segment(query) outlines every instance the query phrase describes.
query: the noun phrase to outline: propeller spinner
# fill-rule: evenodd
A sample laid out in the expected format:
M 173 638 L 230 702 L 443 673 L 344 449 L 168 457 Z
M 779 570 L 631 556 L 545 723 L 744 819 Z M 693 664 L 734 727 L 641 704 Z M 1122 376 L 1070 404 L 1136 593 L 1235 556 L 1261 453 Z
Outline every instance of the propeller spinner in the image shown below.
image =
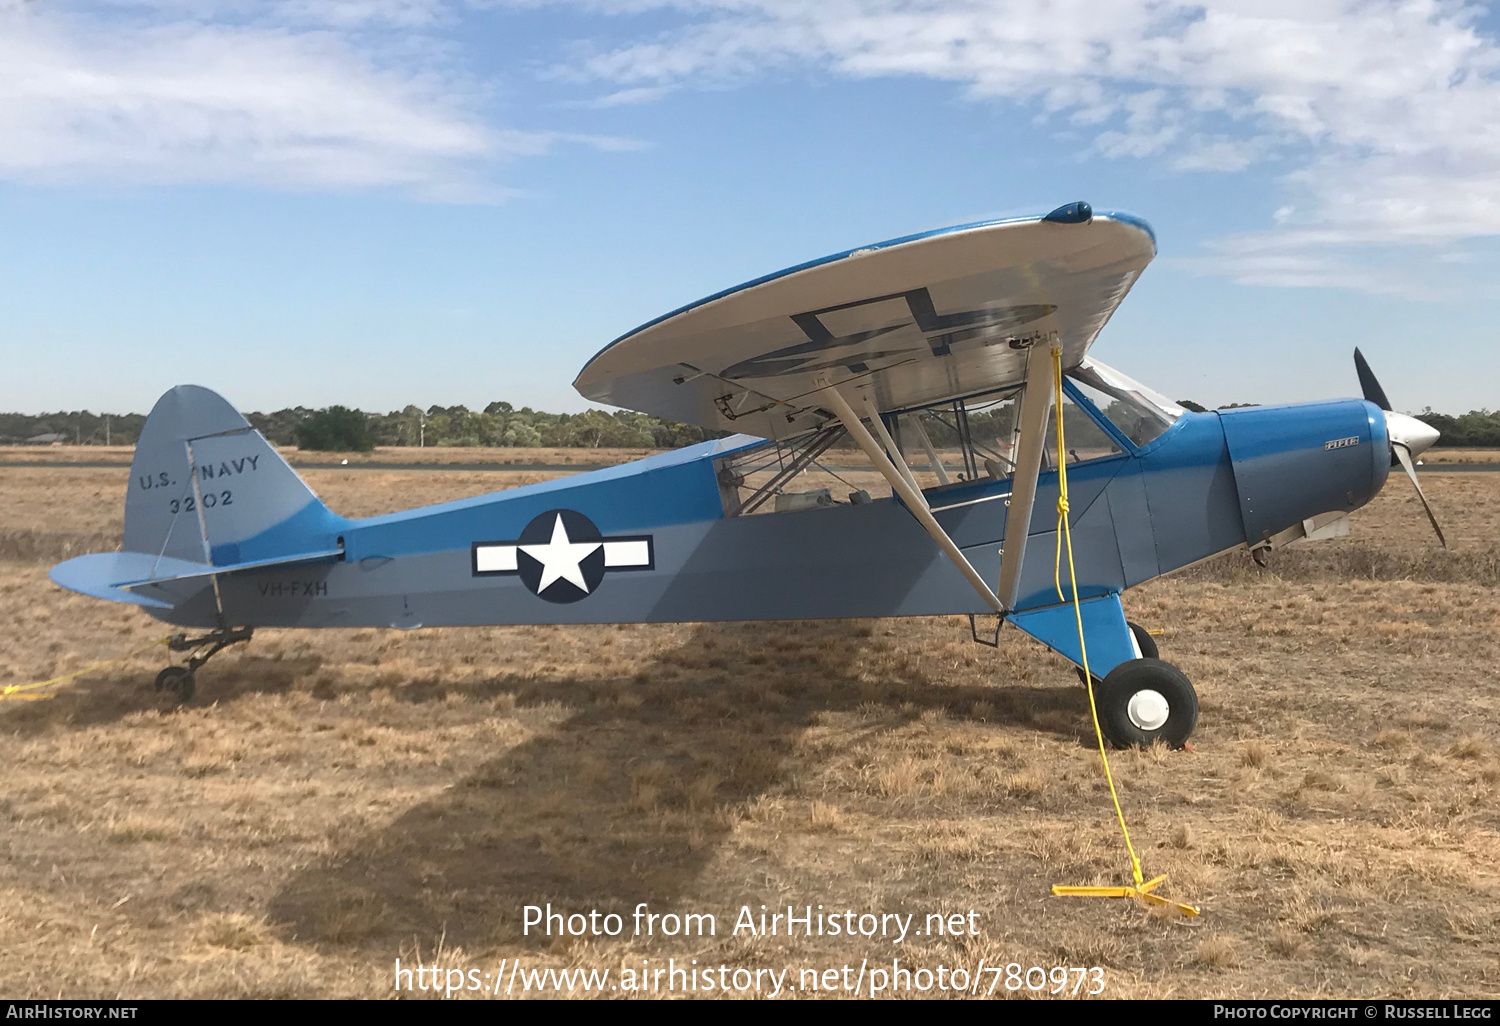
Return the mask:
M 1441 543 L 1447 547 L 1444 535 L 1418 481 L 1414 460 L 1434 445 L 1441 435 L 1437 430 L 1416 418 L 1393 411 L 1389 399 L 1360 351 L 1357 347 L 1354 352 L 1355 363 L 1364 398 L 1384 410 L 1393 463 L 1402 466 L 1417 492 L 1428 517 Z

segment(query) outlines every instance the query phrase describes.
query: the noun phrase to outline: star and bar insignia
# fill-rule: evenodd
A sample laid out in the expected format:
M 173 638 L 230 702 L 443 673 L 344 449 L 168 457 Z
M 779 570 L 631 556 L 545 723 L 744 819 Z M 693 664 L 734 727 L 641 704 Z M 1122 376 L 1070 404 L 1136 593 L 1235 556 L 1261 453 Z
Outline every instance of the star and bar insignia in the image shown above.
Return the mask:
M 593 522 L 577 511 L 557 508 L 534 517 L 515 541 L 488 541 L 472 543 L 472 572 L 474 576 L 518 575 L 530 592 L 547 601 L 561 603 L 578 601 L 595 592 L 607 572 L 654 570 L 653 536 L 643 535 L 604 537 Z

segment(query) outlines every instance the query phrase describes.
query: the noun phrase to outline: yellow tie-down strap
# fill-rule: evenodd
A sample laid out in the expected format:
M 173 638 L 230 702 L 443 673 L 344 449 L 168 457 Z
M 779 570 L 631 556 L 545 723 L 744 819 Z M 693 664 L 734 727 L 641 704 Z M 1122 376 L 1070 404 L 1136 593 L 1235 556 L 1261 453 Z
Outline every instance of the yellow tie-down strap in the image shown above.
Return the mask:
M 0 700 L 41 700 L 53 698 L 54 694 L 30 694 L 34 690 L 63 683 L 77 677 L 131 658 L 147 651 L 157 646 L 166 644 L 168 639 L 164 637 L 153 641 L 124 655 L 46 680 L 27 684 L 17 684 L 0 687 Z
M 1068 513 L 1067 469 L 1064 424 L 1061 358 L 1063 349 L 1055 345 L 1052 349 L 1058 480 L 1059 493 L 1057 503 L 1058 519 L 1054 582 L 1060 602 L 1069 600 L 1063 592 L 1060 575 L 1063 552 L 1066 548 L 1072 599 L 1078 630 L 1082 667 L 1088 692 L 1092 720 L 1111 798 L 1131 865 L 1133 886 L 1086 886 L 1052 885 L 1053 895 L 1134 898 L 1144 903 L 1173 907 L 1185 916 L 1198 916 L 1201 910 L 1192 905 L 1173 901 L 1152 892 L 1168 878 L 1164 874 L 1145 881 L 1139 859 L 1133 847 L 1112 775 L 1095 701 L 1092 675 L 1089 670 L 1087 650 L 1077 586 Z

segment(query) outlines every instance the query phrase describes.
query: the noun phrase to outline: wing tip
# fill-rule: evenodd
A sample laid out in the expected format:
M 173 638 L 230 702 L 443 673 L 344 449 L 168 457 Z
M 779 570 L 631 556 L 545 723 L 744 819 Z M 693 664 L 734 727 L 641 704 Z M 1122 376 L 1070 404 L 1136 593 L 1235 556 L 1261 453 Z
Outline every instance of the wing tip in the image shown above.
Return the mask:
M 1155 231 L 1147 221 L 1140 217 L 1129 213 L 1117 211 L 1097 211 L 1094 216 L 1124 224 L 1142 231 L 1148 238 L 1151 244 L 1153 257 L 1156 253 L 1158 244 Z

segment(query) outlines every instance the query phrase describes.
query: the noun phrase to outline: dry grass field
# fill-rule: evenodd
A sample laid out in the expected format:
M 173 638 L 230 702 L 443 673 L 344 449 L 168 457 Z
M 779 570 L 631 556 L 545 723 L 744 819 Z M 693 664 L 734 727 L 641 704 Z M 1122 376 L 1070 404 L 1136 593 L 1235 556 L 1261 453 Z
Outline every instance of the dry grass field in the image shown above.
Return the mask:
M 160 650 L 80 678 L 47 701 L 0 703 L 5 772 L 0 791 L 0 992 L 11 997 L 392 996 L 394 959 L 486 971 L 519 956 L 529 966 L 616 968 L 674 958 L 719 966 L 823 969 L 899 958 L 909 968 L 1003 963 L 1103 966 L 1106 996 L 1489 996 L 1500 994 L 1500 697 L 1500 474 L 1432 472 L 1423 480 L 1455 547 L 1443 554 L 1401 479 L 1355 518 L 1351 538 L 1277 554 L 1266 572 L 1238 553 L 1128 593 L 1127 607 L 1199 686 L 1203 712 L 1193 752 L 1114 752 L 1125 808 L 1148 874 L 1170 873 L 1169 893 L 1203 905 L 1196 921 L 1145 910 L 1123 900 L 1053 898 L 1051 883 L 1120 883 L 1128 873 L 1094 750 L 1085 696 L 1070 667 L 1010 630 L 998 651 L 972 645 L 961 619 L 591 628 L 265 631 L 199 673 L 199 696 L 186 707 L 161 709 L 150 686 Z M 0 685 L 44 678 L 111 657 L 166 633 L 143 613 L 68 594 L 46 581 L 48 562 L 116 540 L 126 477 L 124 469 L 0 468 Z M 980 937 L 885 940 L 729 936 L 743 904 L 902 913 L 977 912 Z M 306 471 L 305 477 L 338 511 L 359 516 L 523 483 L 545 474 Z M 718 937 L 553 940 L 521 933 L 521 906 L 548 902 L 567 912 L 716 912 Z
M 1428 465 L 1459 463 L 1491 463 L 1500 462 L 1500 450 L 1488 449 L 1449 449 L 1437 448 L 1424 453 L 1422 459 Z

